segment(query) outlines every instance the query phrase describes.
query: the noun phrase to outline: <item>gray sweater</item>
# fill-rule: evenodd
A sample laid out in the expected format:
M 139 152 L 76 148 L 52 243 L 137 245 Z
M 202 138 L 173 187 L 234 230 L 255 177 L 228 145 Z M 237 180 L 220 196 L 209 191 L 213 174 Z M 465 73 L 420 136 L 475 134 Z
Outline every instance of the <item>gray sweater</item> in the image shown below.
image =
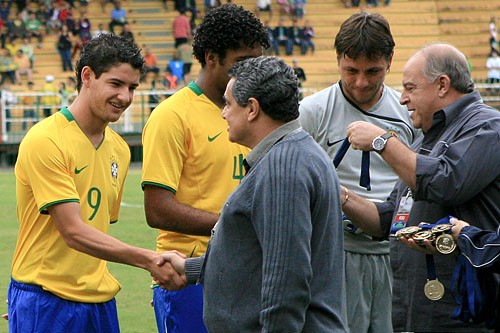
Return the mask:
M 314 332 L 346 332 L 343 243 L 339 183 L 331 160 L 320 146 L 299 127 L 298 121 L 292 121 L 275 130 L 256 146 L 246 160 L 251 168 L 239 186 L 226 201 L 219 221 L 215 227 L 206 257 L 187 259 L 186 272 L 190 282 L 197 281 L 204 258 L 203 282 L 204 286 L 204 319 L 209 332 Z

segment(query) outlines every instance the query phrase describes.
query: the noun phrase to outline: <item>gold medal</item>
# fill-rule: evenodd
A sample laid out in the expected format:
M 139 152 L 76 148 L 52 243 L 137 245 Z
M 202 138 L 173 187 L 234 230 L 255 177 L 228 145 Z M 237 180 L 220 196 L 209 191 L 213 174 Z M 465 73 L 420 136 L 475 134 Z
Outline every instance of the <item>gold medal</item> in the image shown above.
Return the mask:
M 424 240 L 426 239 L 430 239 L 428 240 L 432 241 L 432 234 L 431 232 L 427 230 L 423 230 L 416 233 L 412 236 L 413 240 L 418 244 L 422 246 L 424 245 Z
M 445 289 L 444 288 L 443 284 L 436 279 L 434 280 L 428 280 L 424 287 L 424 292 L 426 296 L 429 300 L 435 301 L 439 300 L 443 297 Z
M 415 233 L 421 230 L 422 229 L 416 226 L 411 226 L 409 227 L 403 228 L 397 231 L 396 233 L 396 237 L 400 238 L 401 237 L 409 238 Z
M 450 224 L 439 224 L 435 226 L 431 229 L 432 232 L 436 234 L 440 234 L 448 231 L 451 230 L 452 225 Z
M 450 234 L 442 234 L 436 238 L 435 245 L 436 248 L 440 253 L 444 254 L 448 254 L 452 253 L 455 249 L 456 248 L 456 244 L 453 238 Z

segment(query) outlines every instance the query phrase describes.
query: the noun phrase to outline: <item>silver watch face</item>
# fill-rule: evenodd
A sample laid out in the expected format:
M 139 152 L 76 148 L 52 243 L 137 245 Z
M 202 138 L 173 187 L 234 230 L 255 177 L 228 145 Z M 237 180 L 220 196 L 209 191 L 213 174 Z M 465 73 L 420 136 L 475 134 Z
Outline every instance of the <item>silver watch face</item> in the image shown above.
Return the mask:
M 380 137 L 378 137 L 374 139 L 372 143 L 372 148 L 376 151 L 381 151 L 385 147 L 386 141 L 386 140 Z

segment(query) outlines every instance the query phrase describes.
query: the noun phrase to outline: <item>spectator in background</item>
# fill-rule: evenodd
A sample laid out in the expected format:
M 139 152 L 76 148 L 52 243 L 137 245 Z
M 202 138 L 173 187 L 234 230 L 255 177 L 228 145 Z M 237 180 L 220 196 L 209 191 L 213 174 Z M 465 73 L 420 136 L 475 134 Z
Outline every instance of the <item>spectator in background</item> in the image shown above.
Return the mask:
M 126 12 L 121 6 L 121 5 L 120 1 L 115 1 L 114 3 L 114 7 L 111 12 L 111 20 L 109 24 L 109 31 L 114 34 L 114 27 L 117 25 L 124 27 L 123 26 L 128 23 L 127 20 L 127 16 Z
M 36 37 L 38 42 L 37 47 L 40 48 L 42 47 L 43 37 L 43 26 L 41 21 L 36 17 L 36 13 L 32 12 L 31 14 L 30 12 L 29 18 L 26 22 L 27 35 L 30 39 L 31 41 L 31 37 Z
M 268 19 L 271 20 L 273 15 L 272 2 L 272 0 L 257 0 L 256 8 L 255 9 L 255 13 L 257 17 L 260 17 L 260 13 L 263 12 L 268 12 Z
M 14 57 L 19 49 L 20 49 L 20 45 L 18 43 L 18 39 L 16 38 L 14 39 L 13 39 L 7 44 L 5 48 L 9 50 L 9 55 L 10 53 L 11 57 Z
M 148 74 L 148 73 L 153 73 L 154 75 L 153 81 L 157 79 L 160 72 L 160 68 L 158 67 L 158 63 L 157 56 L 153 53 L 151 48 L 149 47 L 145 47 L 144 56 L 145 67 L 144 74 L 142 80 L 143 81 L 145 81 Z
M 150 112 L 152 112 L 156 106 L 157 106 L 160 101 L 160 96 L 157 92 L 156 85 L 156 80 L 152 79 L 154 80 L 151 80 L 151 84 L 150 93 L 148 97 L 148 103 L 150 108 Z
M 490 18 L 489 27 L 489 31 L 490 35 L 489 42 L 491 50 L 495 50 L 500 51 L 499 45 L 498 42 L 497 20 L 497 16 L 493 16 Z
M 18 13 L 14 19 L 10 20 L 7 24 L 7 32 L 10 42 L 14 39 L 22 38 L 26 36 L 27 35 L 27 31 L 26 26 L 22 18 L 22 13 Z
M 105 33 L 109 33 L 108 31 L 104 29 L 104 24 L 102 23 L 98 23 L 98 27 L 92 34 L 92 38 L 94 38 L 100 35 L 101 34 Z
M 179 12 L 179 14 L 174 20 L 172 24 L 172 30 L 175 41 L 175 48 L 184 43 L 187 43 L 192 36 L 191 31 L 191 25 L 189 20 L 186 15 L 184 7 Z
M 67 26 L 63 25 L 60 30 L 57 41 L 57 50 L 61 57 L 62 65 L 62 69 L 64 72 L 68 71 L 73 72 L 73 66 L 72 61 L 71 54 L 73 43 L 73 35 L 71 31 L 69 31 Z
M 361 0 L 351 0 L 351 6 L 356 8 L 360 6 L 360 4 Z M 347 4 L 347 1 L 346 2 Z
M 298 59 L 296 58 L 294 58 L 292 62 L 293 64 L 293 66 L 292 67 L 299 81 L 299 100 L 302 100 L 303 96 L 302 87 L 303 85 L 301 84 L 307 80 L 305 72 L 298 64 Z
M 80 53 L 83 48 L 84 44 L 79 34 L 75 34 L 77 35 L 73 35 L 73 45 L 72 49 L 71 54 L 72 61 L 79 56 Z
M 28 56 L 29 55 L 24 54 L 23 50 L 19 49 L 16 53 L 16 54 L 14 58 L 14 63 L 18 64 L 17 65 L 17 68 L 15 72 L 16 80 L 16 84 L 21 84 L 21 76 L 25 75 L 26 76 L 28 81 L 32 81 L 33 75 L 32 68 L 31 70 L 30 64 L 30 60 Z
M 27 5 L 27 1 L 25 0 L 14 0 L 13 2 L 15 3 L 17 7 L 17 11 L 18 13 L 23 12 Z
M 263 50 L 263 55 L 272 55 L 274 51 L 275 47 L 274 48 L 275 43 L 274 36 L 273 28 L 270 26 L 270 22 L 271 21 L 267 20 L 264 22 L 264 26 L 267 31 L 269 41 L 270 45 L 269 47 Z
M 37 18 L 42 24 L 45 30 L 45 35 L 49 34 L 51 30 L 50 25 L 50 19 L 52 15 L 50 8 L 44 3 L 41 3 L 35 13 Z
M 10 83 L 6 82 L 2 82 L 1 84 L 0 82 L 0 98 L 4 98 L 6 108 L 5 109 L 6 131 L 9 132 L 11 131 L 12 122 L 11 111 L 12 106 L 13 106 L 18 103 L 17 102 L 16 96 L 12 93 Z
M 69 95 L 68 98 L 68 103 L 71 104 L 75 98 L 77 94 L 77 87 L 76 89 L 77 84 L 76 80 L 74 76 L 68 76 L 66 82 L 66 90 L 67 90 Z
M 499 51 L 493 49 L 490 53 L 488 58 L 486 62 L 486 67 L 488 70 L 488 83 L 500 83 L 500 60 Z
M 76 29 L 76 22 L 73 16 L 73 11 L 71 7 L 65 2 L 61 2 L 63 3 L 60 5 L 59 16 L 59 20 L 62 26 L 63 25 L 67 25 L 69 30 L 73 33 Z
M 486 62 L 486 68 L 488 69 L 487 76 L 487 82 L 490 84 L 496 84 L 500 83 L 500 60 L 499 51 L 495 49 L 492 49 Z M 496 95 L 500 89 L 498 88 L 487 88 L 487 94 L 491 95 L 492 94 Z
M 92 38 L 91 29 L 91 23 L 86 13 L 82 13 L 78 21 L 77 28 L 77 32 L 80 37 L 82 44 L 84 44 Z
M 278 55 L 280 54 L 280 46 L 285 46 L 286 55 L 291 55 L 293 52 L 293 36 L 290 32 L 290 28 L 285 26 L 285 19 L 281 17 L 278 23 L 278 26 L 274 28 L 273 33 L 273 40 L 274 44 L 273 45 L 275 54 Z
M 300 20 L 304 18 L 305 12 L 306 0 L 294 0 L 293 10 L 295 17 L 296 20 Z
M 35 96 L 36 92 L 34 82 L 28 80 L 24 94 L 21 98 L 21 103 L 23 107 L 23 117 L 25 118 L 22 124 L 22 130 L 25 131 L 29 129 L 28 126 L 31 122 L 31 125 L 35 124 L 38 120 L 38 116 L 36 112 L 37 104 L 37 96 Z
M 0 19 L 0 44 L 1 48 L 4 48 L 6 44 L 8 35 L 7 32 L 7 28 L 5 24 L 5 22 Z
M 10 17 L 10 1 L 1 1 L 0 4 L 0 19 L 5 23 L 9 21 Z
M 190 42 L 186 43 L 184 43 L 180 45 L 179 44 L 178 50 L 179 58 L 183 63 L 183 80 L 186 85 L 189 83 L 192 64 L 193 62 L 193 51 L 192 46 Z
M 172 74 L 173 75 L 177 77 L 177 82 L 180 83 L 184 78 L 184 71 L 183 73 L 184 64 L 180 59 L 177 51 L 178 50 L 174 51 L 172 59 L 171 59 L 167 65 L 167 66 L 170 70 Z
M 61 8 L 55 4 L 51 7 L 47 7 L 47 10 L 46 15 L 48 15 L 48 19 L 46 25 L 46 33 L 55 32 L 59 31 L 62 25 L 60 20 L 59 15 Z
M 279 11 L 280 17 L 282 17 L 289 16 L 291 13 L 291 5 L 290 1 L 294 1 L 292 0 L 277 0 L 277 2 L 279 6 Z
M 205 12 L 205 14 L 209 12 L 211 10 L 220 6 L 221 4 L 221 0 L 204 0 Z
M 69 97 L 70 91 L 67 89 L 66 84 L 65 82 L 61 81 L 58 86 L 58 92 L 60 100 L 61 107 L 69 106 Z
M 28 37 L 25 37 L 26 38 L 23 38 L 21 46 L 20 44 L 20 48 L 23 52 L 23 53 L 28 56 L 30 63 L 30 67 L 33 71 L 34 67 L 34 63 L 35 59 L 34 48 L 30 41 Z
M 15 84 L 16 83 L 15 72 L 17 68 L 15 63 L 14 62 L 9 50 L 6 48 L 4 48 L 0 50 L 0 74 L 1 78 L 0 85 L 3 85 L 6 81 L 8 78 L 11 84 Z
M 59 108 L 60 100 L 58 96 L 58 90 L 54 83 L 54 75 L 47 75 L 45 78 L 45 82 L 43 85 L 41 91 L 45 94 L 42 98 L 43 112 L 43 117 L 49 117 L 52 113 L 53 109 Z
M 90 0 L 79 0 L 79 9 L 82 14 L 87 12 L 87 10 Z
M 301 53 L 302 55 L 306 55 L 309 48 L 311 50 L 311 54 L 314 55 L 315 49 L 315 45 L 313 41 L 313 39 L 315 36 L 313 27 L 311 25 L 309 20 L 304 21 L 304 26 L 301 32 L 301 42 L 302 40 L 301 49 Z
M 183 6 L 185 9 L 187 11 L 191 13 L 190 18 L 190 23 L 192 29 L 194 24 L 195 24 L 196 14 L 198 10 L 197 11 L 196 4 L 196 0 L 184 0 Z
M 102 13 L 105 13 L 105 8 L 108 3 L 112 3 L 115 1 L 113 0 L 100 0 L 100 2 Z
M 291 38 L 293 42 L 292 51 L 292 55 L 293 53 L 293 46 L 298 46 L 301 50 L 302 46 L 302 30 L 298 25 L 297 19 L 293 19 L 292 22 L 292 26 L 289 27 L 290 38 Z
M 195 15 L 194 19 L 191 23 L 191 35 L 194 36 L 196 32 L 197 29 L 201 23 L 203 18 L 202 12 L 199 10 L 198 9 L 195 13 Z
M 134 35 L 131 29 L 131 27 L 129 23 L 127 23 L 122 26 L 122 30 L 120 34 L 120 36 L 130 39 L 133 43 L 134 41 Z
M 167 66 L 165 70 L 165 73 L 163 79 L 163 84 L 166 89 L 177 89 L 177 87 L 178 77 L 172 73 L 171 69 Z

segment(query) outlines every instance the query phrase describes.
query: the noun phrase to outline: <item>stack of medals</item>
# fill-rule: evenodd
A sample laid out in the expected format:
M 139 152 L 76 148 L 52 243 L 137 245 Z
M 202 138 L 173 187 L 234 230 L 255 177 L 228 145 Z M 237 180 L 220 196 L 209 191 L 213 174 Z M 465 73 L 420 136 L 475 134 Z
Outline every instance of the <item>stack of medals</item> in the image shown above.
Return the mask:
M 432 243 L 441 254 L 450 254 L 455 250 L 456 244 L 449 232 L 451 231 L 452 224 L 438 224 L 433 226 L 424 222 L 417 226 L 412 226 L 400 229 L 396 233 L 395 235 L 399 240 L 402 236 L 408 239 L 412 239 L 419 245 L 424 246 L 424 240 L 427 239 Z M 424 287 L 424 293 L 428 299 L 436 301 L 442 298 L 445 290 L 443 284 L 436 279 L 429 279 L 428 280 Z
M 427 239 L 436 247 L 437 251 L 443 254 L 449 254 L 453 252 L 456 248 L 456 244 L 452 237 L 449 233 L 451 229 L 451 224 L 439 224 L 434 226 L 430 228 L 425 228 L 426 223 L 422 223 L 418 226 L 412 226 L 400 229 L 396 232 L 395 236 L 399 239 L 402 237 L 409 239 L 413 239 L 416 243 L 422 246 L 424 245 L 424 240 Z

